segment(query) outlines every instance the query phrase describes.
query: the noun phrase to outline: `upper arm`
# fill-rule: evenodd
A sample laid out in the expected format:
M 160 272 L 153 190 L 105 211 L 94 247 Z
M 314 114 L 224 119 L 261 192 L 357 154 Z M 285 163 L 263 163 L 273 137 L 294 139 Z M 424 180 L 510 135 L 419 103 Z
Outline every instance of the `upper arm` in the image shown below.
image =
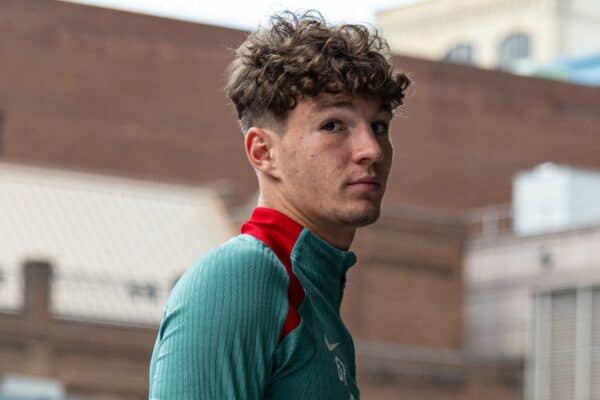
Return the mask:
M 257 243 L 254 247 L 238 249 L 225 246 L 213 252 L 184 274 L 172 292 L 161 325 L 153 359 L 150 398 L 155 399 L 214 399 L 219 398 L 256 399 L 260 398 L 269 380 L 272 358 L 287 311 L 287 280 L 284 270 L 278 264 L 272 252 Z

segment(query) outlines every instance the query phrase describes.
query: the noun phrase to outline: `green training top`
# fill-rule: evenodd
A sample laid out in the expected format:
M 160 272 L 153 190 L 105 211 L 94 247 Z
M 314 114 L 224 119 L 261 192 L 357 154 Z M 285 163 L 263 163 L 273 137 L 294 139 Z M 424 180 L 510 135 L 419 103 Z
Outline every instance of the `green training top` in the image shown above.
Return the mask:
M 355 356 L 352 338 L 340 317 L 340 308 L 347 269 L 356 262 L 353 252 L 339 250 L 279 212 L 266 208 L 256 208 L 250 220 L 242 226 L 242 233 L 202 257 L 178 280 L 167 302 L 150 364 L 150 399 L 171 400 L 214 399 L 359 400 L 359 392 L 355 380 Z

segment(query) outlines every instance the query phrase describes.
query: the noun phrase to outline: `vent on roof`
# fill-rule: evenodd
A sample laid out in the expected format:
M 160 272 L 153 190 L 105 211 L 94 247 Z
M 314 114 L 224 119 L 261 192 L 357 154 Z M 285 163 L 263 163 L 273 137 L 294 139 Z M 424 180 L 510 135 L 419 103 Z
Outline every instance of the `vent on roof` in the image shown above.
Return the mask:
M 0 398 L 13 399 L 32 399 L 55 400 L 63 399 L 65 394 L 62 384 L 58 381 L 53 379 L 40 378 L 21 375 L 6 374 L 0 384 Z
M 600 224 L 600 171 L 586 170 L 546 163 L 538 166 L 532 170 L 518 173 L 513 180 L 513 224 L 515 232 L 520 235 L 538 234 Z

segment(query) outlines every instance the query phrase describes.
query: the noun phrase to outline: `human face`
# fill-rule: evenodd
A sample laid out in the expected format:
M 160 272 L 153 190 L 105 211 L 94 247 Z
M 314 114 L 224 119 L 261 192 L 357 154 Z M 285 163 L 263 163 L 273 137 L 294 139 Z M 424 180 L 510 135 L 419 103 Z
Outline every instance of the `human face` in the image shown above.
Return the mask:
M 288 115 L 285 132 L 277 145 L 280 178 L 279 193 L 289 212 L 307 224 L 321 230 L 351 229 L 353 233 L 356 228 L 374 222 L 379 216 L 381 202 L 392 162 L 393 150 L 388 131 L 389 124 L 392 116 L 391 112 L 380 108 L 379 102 L 373 99 L 352 96 L 347 93 L 337 94 L 323 94 L 313 98 L 300 99 L 296 106 Z

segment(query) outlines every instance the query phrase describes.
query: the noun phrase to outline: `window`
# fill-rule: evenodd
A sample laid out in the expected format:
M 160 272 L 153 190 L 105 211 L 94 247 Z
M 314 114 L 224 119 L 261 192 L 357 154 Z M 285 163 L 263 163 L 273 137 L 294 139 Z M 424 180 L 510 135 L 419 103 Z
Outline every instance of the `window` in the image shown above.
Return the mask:
M 530 37 L 524 33 L 511 33 L 500 42 L 497 49 L 497 59 L 498 67 L 502 69 L 509 69 L 515 65 L 519 61 L 525 60 L 530 57 L 531 49 Z
M 136 282 L 128 284 L 128 293 L 131 299 L 143 298 L 151 300 L 156 300 L 158 295 L 158 289 L 156 285 L 149 283 L 134 283 Z
M 474 49 L 472 45 L 468 43 L 459 43 L 446 52 L 443 58 L 443 61 L 450 62 L 468 64 L 473 64 L 475 60 L 474 59 Z
M 600 288 L 582 288 L 569 290 L 536 295 L 534 306 L 535 314 L 533 330 L 533 355 L 528 372 L 529 398 L 533 400 L 557 400 L 596 399 L 600 398 Z

